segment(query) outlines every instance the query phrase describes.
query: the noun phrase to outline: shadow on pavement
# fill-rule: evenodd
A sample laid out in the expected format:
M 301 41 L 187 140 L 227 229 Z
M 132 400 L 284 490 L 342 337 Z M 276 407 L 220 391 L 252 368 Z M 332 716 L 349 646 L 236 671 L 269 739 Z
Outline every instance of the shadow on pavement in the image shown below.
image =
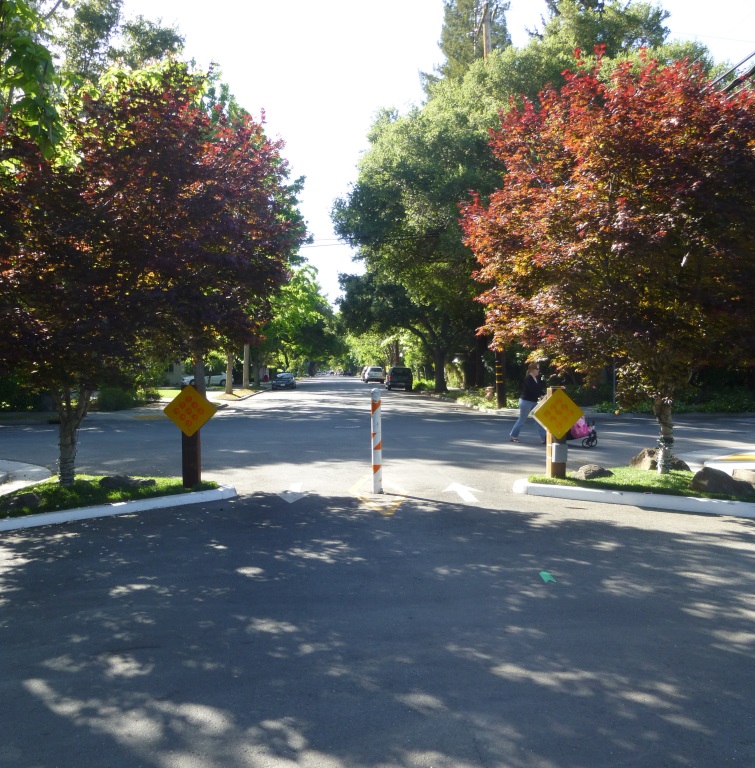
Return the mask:
M 0 747 L 0 764 L 25 768 L 41 765 L 169 766 L 215 768 L 318 766 L 323 768 L 601 766 L 705 766 L 755 763 L 751 693 L 754 686 L 752 598 L 755 585 L 755 526 L 747 521 L 667 516 L 648 526 L 648 517 L 601 519 L 579 511 L 549 510 L 529 514 L 408 499 L 393 516 L 382 516 L 346 496 L 289 505 L 276 496 L 261 494 L 221 503 L 7 534 L 0 539 L 0 618 L 5 736 Z

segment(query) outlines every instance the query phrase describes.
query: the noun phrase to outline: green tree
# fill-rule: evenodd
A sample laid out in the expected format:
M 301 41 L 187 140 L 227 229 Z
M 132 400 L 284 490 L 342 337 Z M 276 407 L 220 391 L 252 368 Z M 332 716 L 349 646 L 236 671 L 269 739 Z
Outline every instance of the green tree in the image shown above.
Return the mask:
M 72 5 L 71 14 L 61 16 L 59 20 L 58 41 L 63 50 L 64 60 L 63 68 L 68 74 L 83 80 L 94 80 L 105 70 L 109 60 L 110 41 L 119 28 L 123 0 L 80 0 Z
M 358 181 L 347 198 L 337 201 L 332 214 L 336 232 L 359 248 L 358 257 L 365 262 L 367 277 L 345 282 L 346 300 L 341 307 L 346 324 L 355 321 L 359 314 L 349 307 L 365 301 L 365 290 L 376 291 L 370 314 L 381 332 L 388 332 L 389 321 L 420 336 L 435 364 L 436 389 L 445 390 L 444 368 L 447 356 L 474 345 L 474 331 L 482 316 L 473 301 L 475 288 L 471 275 L 475 264 L 468 249 L 463 245 L 458 224 L 458 201 L 466 196 L 468 190 L 489 184 L 492 191 L 496 176 L 491 170 L 486 128 L 471 124 L 465 113 L 451 109 L 441 100 L 432 100 L 423 110 L 415 109 L 403 118 L 387 111 L 379 116 L 370 134 L 371 148 L 361 161 Z M 401 306 L 401 312 L 390 312 L 386 307 L 387 301 Z
M 50 40 L 62 57 L 61 71 L 75 82 L 94 82 L 112 65 L 133 69 L 138 69 L 166 58 L 179 56 L 182 51 L 184 40 L 176 28 L 162 26 L 141 16 L 128 20 L 123 19 L 123 0 L 78 0 L 71 4 L 57 4 L 48 13 L 51 27 Z
M 603 46 L 606 57 L 613 58 L 640 48 L 656 48 L 664 44 L 670 32 L 663 22 L 670 16 L 669 12 L 649 3 L 619 0 L 547 0 L 550 17 L 545 21 L 543 31 L 533 35 L 543 42 L 550 40 L 571 51 L 578 48 L 586 52 L 592 52 L 596 46 Z
M 485 53 L 484 26 L 484 14 L 488 14 L 490 36 L 488 42 L 490 48 L 488 53 L 493 50 L 502 50 L 512 43 L 506 24 L 505 15 L 510 3 L 499 0 L 444 0 L 444 22 L 441 33 L 440 48 L 446 60 L 437 70 L 441 78 L 461 79 L 475 60 L 484 58 Z M 433 81 L 438 79 L 425 75 L 427 81 Z
M 312 374 L 318 362 L 326 362 L 344 351 L 336 334 L 334 313 L 317 282 L 317 270 L 311 264 L 295 269 L 290 279 L 273 299 L 271 308 L 272 318 L 261 331 L 265 339 L 263 350 L 272 358 L 277 357 L 287 370 L 306 367 L 308 373 Z
M 586 67 L 568 76 L 564 87 L 543 93 L 540 110 L 530 102 L 504 116 L 492 142 L 495 155 L 507 165 L 499 189 L 486 202 L 479 198 L 464 209 L 465 238 L 481 264 L 479 280 L 492 286 L 480 296 L 487 312 L 487 328 L 499 349 L 517 340 L 560 363 L 588 371 L 616 360 L 622 389 L 651 396 L 661 432 L 660 447 L 670 450 L 673 444 L 672 410 L 675 394 L 699 366 L 751 360 L 755 347 L 755 304 L 750 286 L 755 282 L 755 158 L 751 149 L 755 128 L 755 93 L 745 90 L 732 99 L 712 87 L 702 67 L 679 63 L 665 68 L 650 60 L 640 72 L 627 62 L 606 78 L 599 67 Z
M 562 83 L 562 73 L 573 61 L 578 38 L 570 30 L 579 29 L 579 14 L 591 17 L 583 23 L 588 29 L 596 11 L 565 0 L 560 17 L 549 22 L 541 39 L 534 39 L 521 50 L 510 46 L 495 51 L 485 60 L 472 61 L 461 78 L 447 77 L 432 85 L 428 102 L 402 116 L 388 109 L 379 114 L 369 134 L 370 148 L 360 162 L 358 180 L 348 196 L 337 201 L 332 212 L 336 232 L 358 248 L 358 257 L 364 261 L 367 275 L 343 284 L 347 295 L 340 309 L 351 330 L 367 317 L 381 333 L 389 333 L 388 322 L 421 336 L 435 365 L 438 389 L 443 387 L 444 359 L 462 350 L 478 354 L 473 332 L 481 317 L 473 299 L 476 292 L 472 275 L 477 265 L 464 244 L 458 222 L 458 205 L 474 188 L 483 196 L 494 190 L 502 165 L 490 150 L 488 131 L 497 124 L 499 109 L 524 94 L 534 101 L 546 82 Z M 604 13 L 627 47 L 635 40 L 662 42 L 664 31 L 656 17 L 630 3 L 622 17 L 615 3 Z M 664 53 L 665 59 L 690 51 L 677 47 Z M 620 54 L 625 58 L 637 55 L 629 47 Z M 401 311 L 396 311 L 399 296 Z
M 200 103 L 203 78 L 176 64 L 133 73 L 109 73 L 98 90 L 90 87 L 75 95 L 65 113 L 70 145 L 80 162 L 70 166 L 42 162 L 34 145 L 20 136 L 4 136 L 19 164 L 15 174 L 0 179 L 0 342 L 0 373 L 24 370 L 40 390 L 50 390 L 60 414 L 60 483 L 73 482 L 78 427 L 85 416 L 92 391 L 100 385 L 134 377 L 147 360 L 184 353 L 204 353 L 220 338 L 246 338 L 260 328 L 256 309 L 287 279 L 286 259 L 304 238 L 299 219 L 288 219 L 287 167 L 280 155 L 280 144 L 267 140 L 262 125 L 247 118 L 232 124 L 222 117 L 213 122 Z
M 45 25 L 44 21 L 35 4 L 21 0 L 0 0 L 0 134 L 22 130 L 37 143 L 45 157 L 53 157 L 56 145 L 61 141 L 63 130 L 56 107 L 58 84 L 51 54 L 41 41 Z M 8 154 L 0 154 L 0 160 L 8 160 Z
M 136 69 L 172 56 L 177 57 L 183 52 L 184 38 L 174 27 L 162 27 L 159 22 L 154 22 L 138 15 L 135 19 L 124 22 L 121 27 L 121 33 L 124 43 L 119 47 L 111 47 L 108 53 L 108 58 L 115 63 L 132 69 Z

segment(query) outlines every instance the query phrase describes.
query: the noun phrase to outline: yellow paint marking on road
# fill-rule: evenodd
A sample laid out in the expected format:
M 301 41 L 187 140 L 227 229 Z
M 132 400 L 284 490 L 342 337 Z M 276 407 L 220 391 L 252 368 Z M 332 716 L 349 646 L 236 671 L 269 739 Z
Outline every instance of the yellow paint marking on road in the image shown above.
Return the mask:
M 168 418 L 164 414 L 160 414 L 148 415 L 136 415 L 131 418 L 141 420 L 161 420 L 164 418 Z
M 392 489 L 393 493 L 375 494 L 368 494 L 361 492 L 361 488 L 372 478 L 364 477 L 356 482 L 348 492 L 352 494 L 362 502 L 366 507 L 387 517 L 393 516 L 401 505 L 406 499 L 407 493 L 389 483 L 384 482 L 384 486 Z
M 731 454 L 723 456 L 716 457 L 715 461 L 755 461 L 755 452 L 747 452 L 745 453 Z

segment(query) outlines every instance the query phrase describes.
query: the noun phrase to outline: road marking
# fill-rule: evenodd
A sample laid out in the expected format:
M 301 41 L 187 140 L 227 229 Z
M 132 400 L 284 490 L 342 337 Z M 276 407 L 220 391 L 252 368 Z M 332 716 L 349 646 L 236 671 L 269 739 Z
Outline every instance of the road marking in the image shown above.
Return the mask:
M 477 499 L 471 491 L 481 492 L 458 483 L 452 483 L 442 492 L 454 492 L 458 494 L 462 501 L 474 503 L 479 503 Z
M 291 484 L 291 488 L 283 492 L 278 495 L 288 503 L 294 503 L 308 494 L 301 491 L 301 483 Z
M 731 454 L 720 456 L 715 457 L 715 461 L 755 461 L 755 452 L 748 452 L 744 453 L 739 453 Z
M 545 583 L 550 582 L 556 583 L 555 579 L 549 572 L 545 571 L 541 571 L 540 576 Z
M 384 516 L 388 517 L 393 516 L 404 501 L 406 501 L 406 492 L 389 482 L 383 482 L 384 487 L 389 488 L 394 492 L 386 494 L 368 494 L 361 492 L 361 488 L 370 478 L 365 477 L 360 479 L 350 488 L 349 493 L 355 496 L 366 506 L 370 509 L 379 513 Z

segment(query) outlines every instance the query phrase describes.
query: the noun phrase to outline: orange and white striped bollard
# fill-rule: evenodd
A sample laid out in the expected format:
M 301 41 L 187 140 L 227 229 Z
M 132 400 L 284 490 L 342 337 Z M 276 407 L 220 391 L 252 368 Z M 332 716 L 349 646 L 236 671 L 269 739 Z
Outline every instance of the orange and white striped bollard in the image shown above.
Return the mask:
M 375 388 L 371 392 L 372 455 L 373 485 L 373 493 L 379 494 L 383 493 L 382 478 L 382 440 L 381 417 L 381 399 L 379 389 Z

